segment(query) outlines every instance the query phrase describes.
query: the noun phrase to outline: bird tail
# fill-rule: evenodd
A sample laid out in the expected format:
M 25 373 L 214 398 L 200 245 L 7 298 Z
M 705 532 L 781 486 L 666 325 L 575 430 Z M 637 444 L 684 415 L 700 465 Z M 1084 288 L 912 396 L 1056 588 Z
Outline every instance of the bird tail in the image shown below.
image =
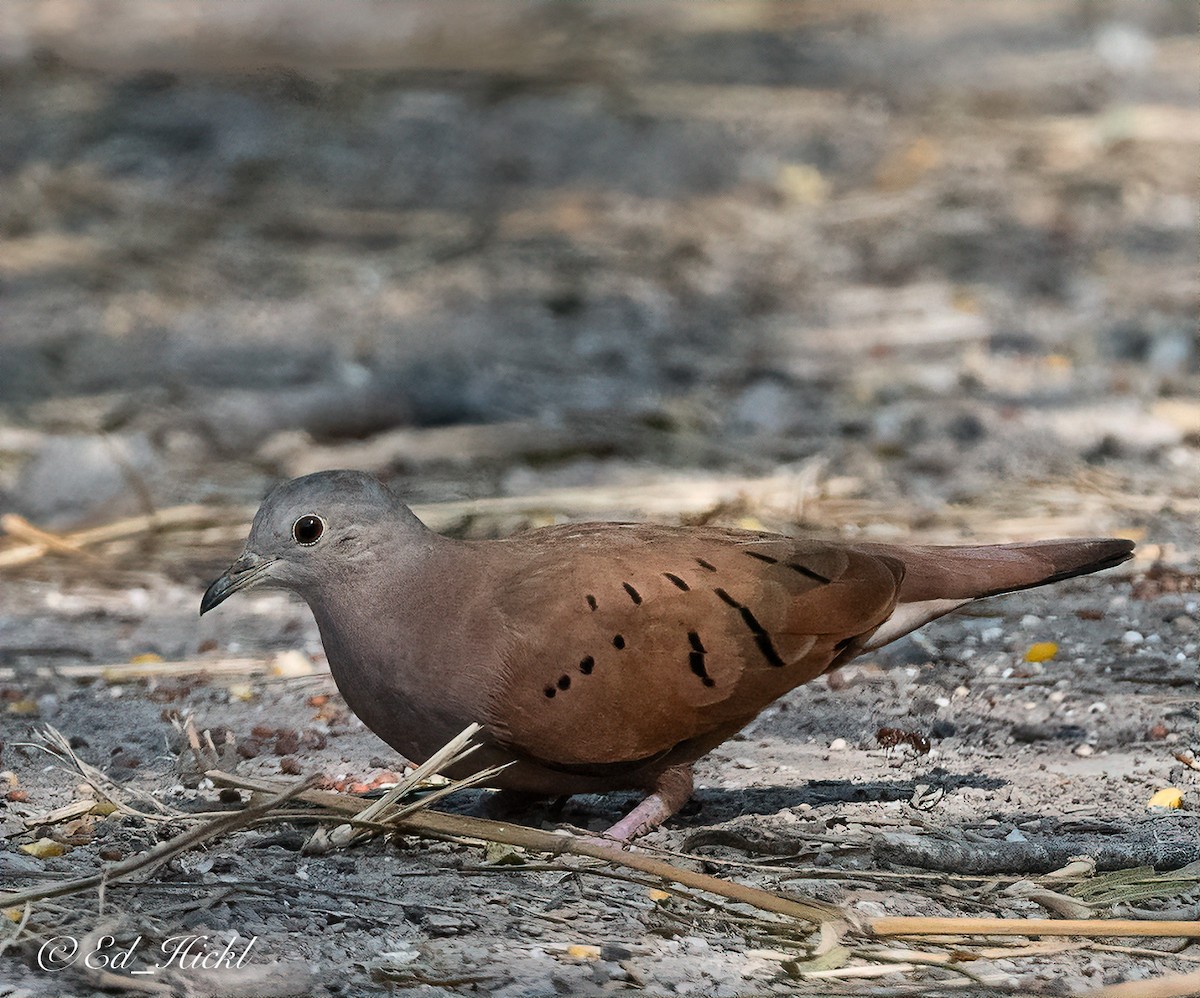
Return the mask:
M 895 611 L 868 640 L 863 650 L 874 649 L 960 606 L 980 598 L 1037 587 L 1116 566 L 1132 558 L 1133 543 L 1121 538 L 1050 540 L 1016 544 L 969 546 L 921 546 L 861 545 L 874 553 L 899 560 L 905 567 Z

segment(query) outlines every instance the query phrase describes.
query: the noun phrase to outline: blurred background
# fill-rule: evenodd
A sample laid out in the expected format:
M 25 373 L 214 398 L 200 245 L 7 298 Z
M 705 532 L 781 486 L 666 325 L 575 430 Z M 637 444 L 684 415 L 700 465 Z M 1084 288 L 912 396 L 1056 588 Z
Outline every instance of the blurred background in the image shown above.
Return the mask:
M 57 530 L 209 499 L 253 504 L 276 478 L 343 465 L 375 470 L 416 501 L 561 494 L 566 515 L 726 511 L 751 498 L 774 497 L 778 523 L 845 532 L 994 537 L 1117 530 L 1194 549 L 1200 465 L 1197 293 L 1198 7 L 1188 0 L 1049 0 L 747 3 L 233 2 L 7 2 L 0 37 L 0 507 Z M 647 508 L 636 490 L 662 485 L 668 498 Z
M 1059 836 L 1073 819 L 1110 842 L 1195 844 L 1200 482 L 1200 186 L 1200 6 L 1193 0 L 797 0 L 702 2 L 430 0 L 0 0 L 0 877 L 71 876 L 152 847 L 160 833 L 121 814 L 48 826 L 75 805 L 78 778 L 30 747 L 45 724 L 137 799 L 215 808 L 178 728 L 186 717 L 223 747 L 220 766 L 268 778 L 309 773 L 350 792 L 391 783 L 405 763 L 359 723 L 336 694 L 310 611 L 286 593 L 253 592 L 197 619 L 203 589 L 238 553 L 257 502 L 276 480 L 322 468 L 361 467 L 392 483 L 434 529 L 482 538 L 564 518 L 644 518 L 938 543 L 1114 533 L 1139 540 L 1137 561 L 1120 571 L 994 601 L 944 620 L 782 700 L 698 769 L 702 810 L 657 834 L 684 849 L 689 829 L 731 822 L 798 845 L 803 863 L 848 863 L 853 877 L 780 882 L 868 914 L 1045 914 L 1009 889 L 869 878 L 874 828 L 965 836 Z M 682 901 L 631 903 L 630 884 L 545 874 L 509 883 L 465 876 L 466 847 L 416 842 L 318 858 L 298 855 L 305 835 L 253 830 L 100 902 L 138 940 L 216 929 L 263 936 L 250 985 L 187 994 L 432 994 L 436 982 L 500 995 L 607 994 L 626 977 L 649 993 L 736 994 L 807 987 L 746 951 L 774 938 Z M 1030 993 L 1082 994 L 1100 983 L 1195 969 L 1187 954 L 1073 945 L 972 962 L 972 976 Z M 1161 900 L 1083 911 L 1194 919 L 1195 880 L 1181 877 Z M 98 932 L 90 896 L 38 910 L 31 930 Z M 916 729 L 934 751 L 907 763 L 880 750 L 881 730 Z M 604 828 L 620 815 L 620 795 L 569 805 L 563 820 Z M 69 975 L 38 978 L 6 961 L 33 995 L 63 995 Z M 1173 817 L 1145 811 L 1164 787 L 1186 803 Z M 54 834 L 73 851 L 31 854 L 34 837 Z M 924 958 L 911 994 L 934 995 Z M 600 961 L 548 956 L 594 947 Z

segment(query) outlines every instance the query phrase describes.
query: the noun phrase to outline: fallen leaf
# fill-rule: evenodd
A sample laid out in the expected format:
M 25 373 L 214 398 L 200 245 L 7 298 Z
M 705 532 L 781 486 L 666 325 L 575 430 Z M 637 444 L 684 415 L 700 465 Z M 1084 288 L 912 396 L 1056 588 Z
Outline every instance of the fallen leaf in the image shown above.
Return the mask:
M 1031 645 L 1025 654 L 1024 661 L 1031 663 L 1037 663 L 1047 661 L 1053 659 L 1056 655 L 1058 651 L 1058 645 L 1054 642 L 1038 642 Z
M 523 865 L 526 861 L 524 854 L 517 848 L 503 843 L 489 842 L 485 851 L 485 862 L 490 865 L 500 866 L 513 865 Z
M 68 846 L 49 838 L 41 838 L 34 842 L 20 846 L 21 851 L 40 859 L 62 856 L 68 851 Z
M 1183 794 L 1177 787 L 1168 787 L 1159 790 L 1153 794 L 1147 803 L 1147 808 L 1159 808 L 1176 809 L 1182 806 Z
M 23 698 L 9 702 L 7 708 L 8 713 L 20 716 L 37 716 L 39 712 L 37 701 L 31 698 Z
M 592 960 L 599 960 L 601 953 L 600 947 L 592 945 L 573 944 L 568 946 L 566 952 L 568 956 L 575 959 Z
M 807 960 L 790 962 L 783 964 L 783 969 L 791 976 L 799 976 L 805 974 L 836 969 L 844 967 L 851 957 L 850 950 L 840 944 L 834 946 L 826 952 Z

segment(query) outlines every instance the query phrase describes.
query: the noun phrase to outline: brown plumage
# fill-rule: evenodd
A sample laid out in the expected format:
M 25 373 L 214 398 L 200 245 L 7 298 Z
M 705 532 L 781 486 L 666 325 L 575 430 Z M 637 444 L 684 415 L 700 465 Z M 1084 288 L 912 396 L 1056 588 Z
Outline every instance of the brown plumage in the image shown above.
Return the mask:
M 516 761 L 499 779 L 503 788 L 543 795 L 641 788 L 651 795 L 609 833 L 625 840 L 661 822 L 683 804 L 691 790 L 691 764 L 787 691 L 976 598 L 1037 586 L 1116 565 L 1130 558 L 1132 543 L 1113 539 L 1044 541 L 1030 544 L 948 547 L 823 542 L 741 530 L 602 523 L 547 527 L 499 541 L 459 542 L 433 534 L 378 481 L 356 472 L 323 472 L 281 485 L 262 503 L 242 558 L 204 594 L 202 613 L 248 585 L 273 584 L 305 597 L 315 614 L 335 680 L 352 709 L 381 737 L 412 760 L 420 762 L 473 720 L 485 725 L 487 762 Z

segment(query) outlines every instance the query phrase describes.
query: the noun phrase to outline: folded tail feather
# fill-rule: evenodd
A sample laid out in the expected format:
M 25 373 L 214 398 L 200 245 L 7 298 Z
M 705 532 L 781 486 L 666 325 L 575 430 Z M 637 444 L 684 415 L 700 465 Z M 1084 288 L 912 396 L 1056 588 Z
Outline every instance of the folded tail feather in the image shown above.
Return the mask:
M 1131 558 L 1134 544 L 1126 539 L 1090 539 L 1051 540 L 1016 544 L 969 546 L 921 546 L 861 545 L 864 550 L 901 561 L 906 566 L 896 609 L 863 645 L 863 650 L 874 649 L 911 631 L 929 621 L 973 600 L 1040 586 L 1119 565 Z

